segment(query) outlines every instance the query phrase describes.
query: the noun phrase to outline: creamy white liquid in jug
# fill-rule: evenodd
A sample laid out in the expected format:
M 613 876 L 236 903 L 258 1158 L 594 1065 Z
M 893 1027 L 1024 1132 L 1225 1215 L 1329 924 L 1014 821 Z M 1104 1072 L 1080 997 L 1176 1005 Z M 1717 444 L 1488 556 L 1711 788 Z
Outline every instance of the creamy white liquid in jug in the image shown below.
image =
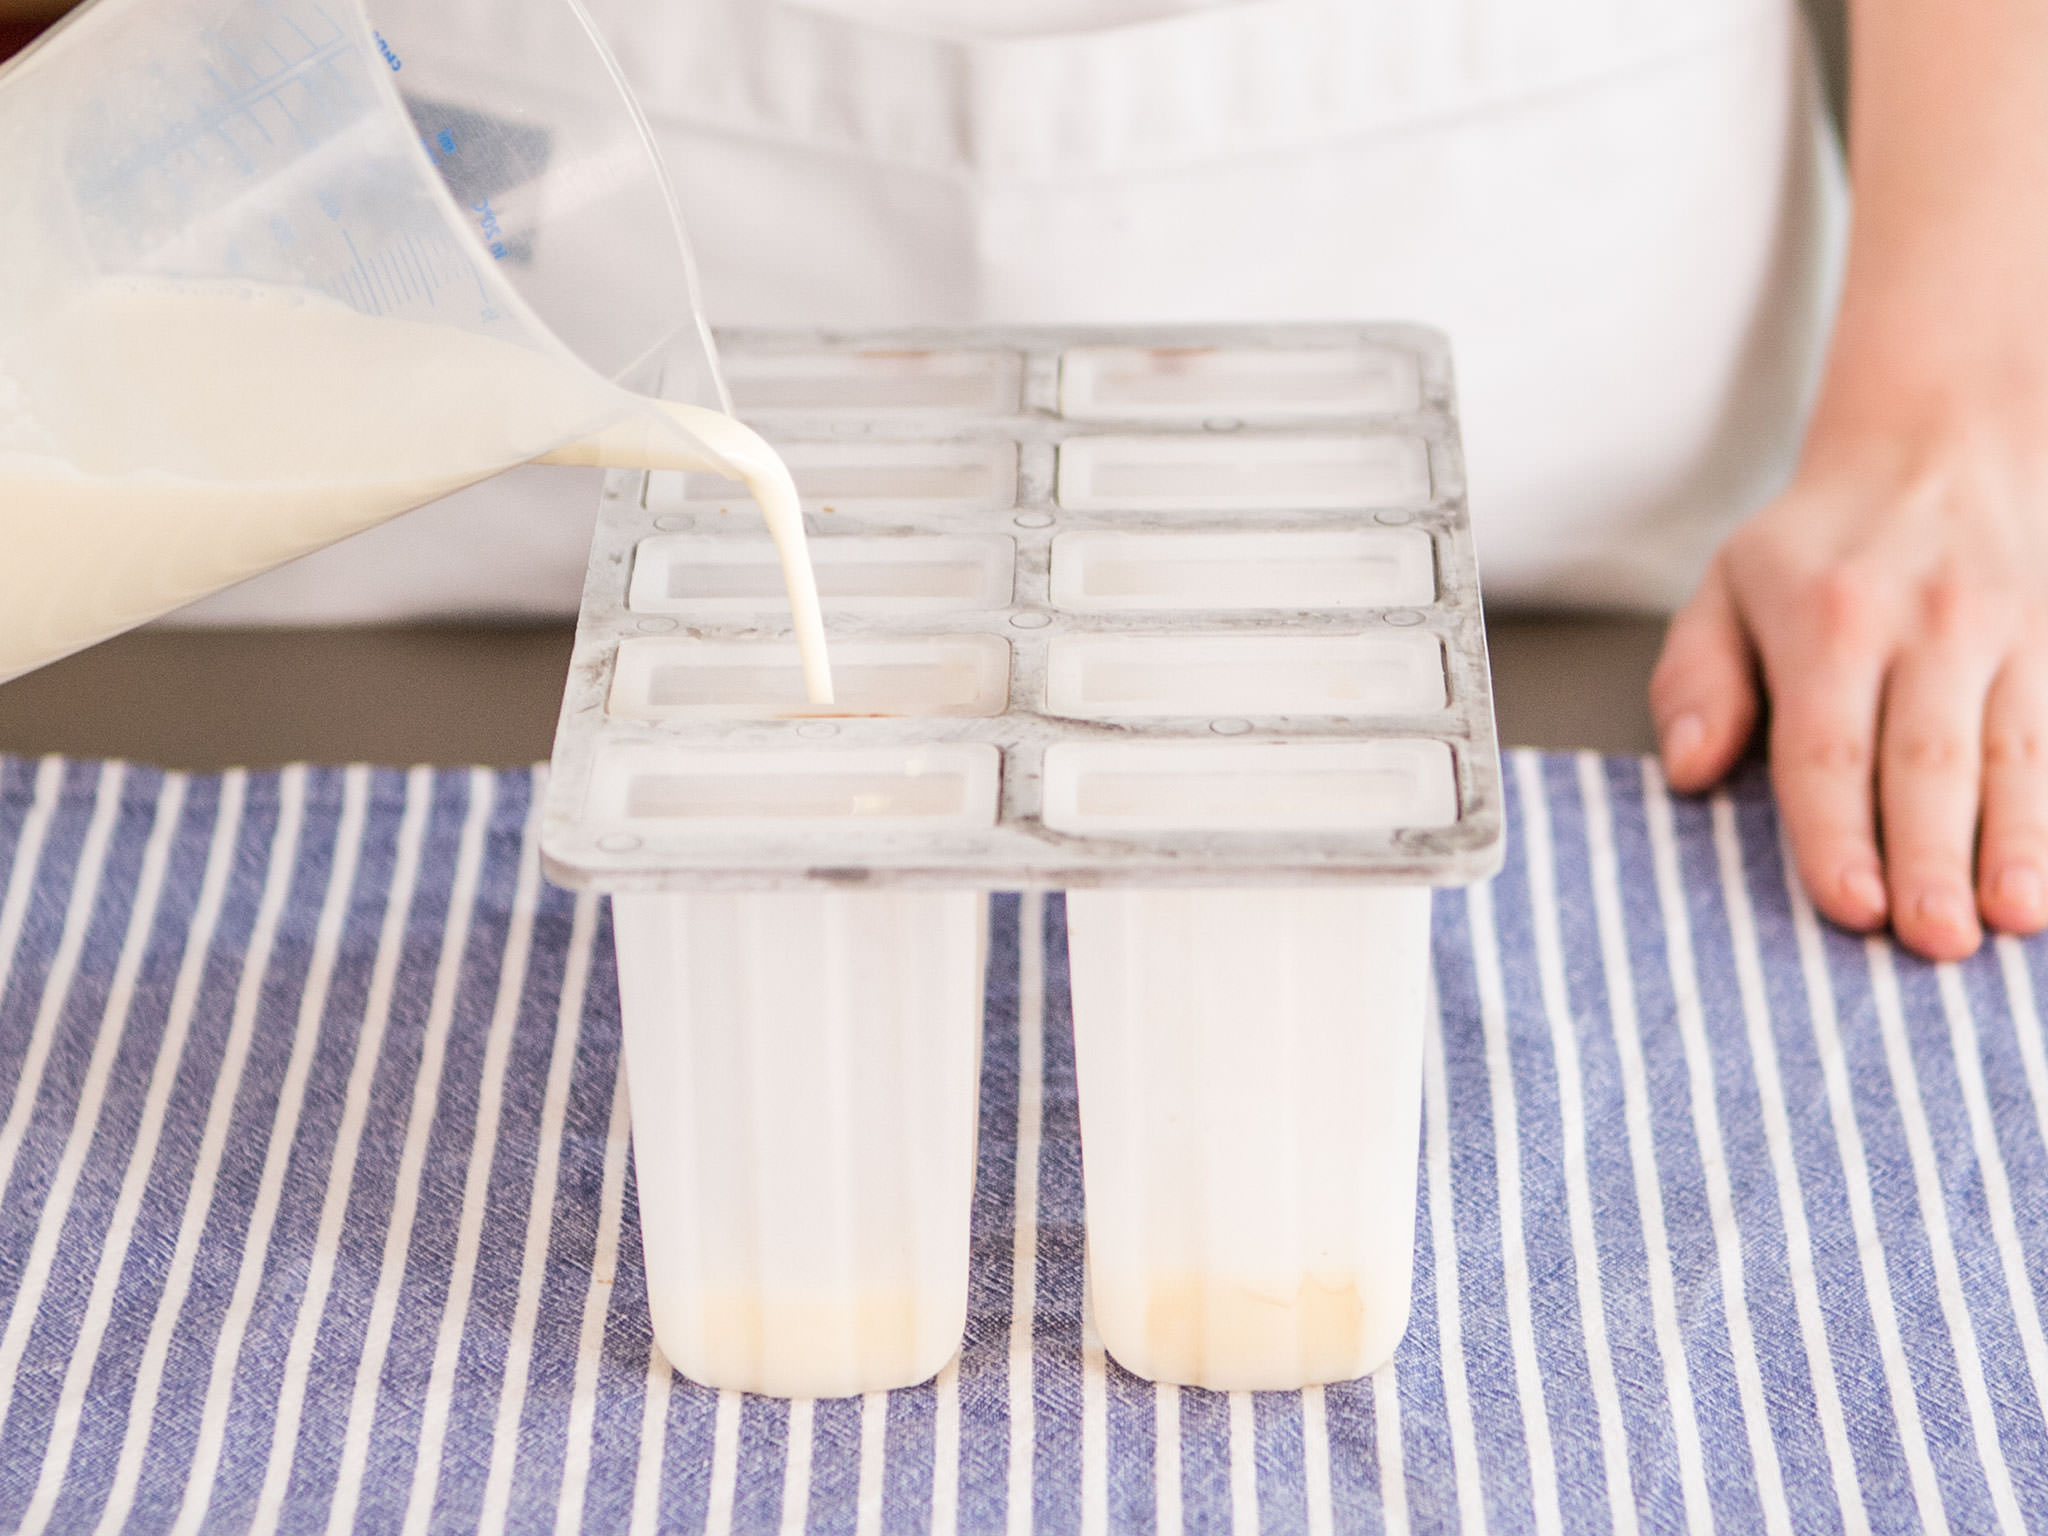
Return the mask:
M 553 448 L 568 434 L 629 419 L 550 457 L 552 461 L 729 472 L 744 481 L 760 506 L 780 551 L 811 701 L 832 701 L 822 629 L 795 488 L 779 459 L 749 428 L 712 411 L 648 400 L 637 416 L 622 393 L 565 358 L 443 326 L 365 316 L 321 296 L 250 286 L 113 283 L 95 286 L 18 338 L 0 339 L 0 681 Z M 660 410 L 690 435 L 664 430 Z

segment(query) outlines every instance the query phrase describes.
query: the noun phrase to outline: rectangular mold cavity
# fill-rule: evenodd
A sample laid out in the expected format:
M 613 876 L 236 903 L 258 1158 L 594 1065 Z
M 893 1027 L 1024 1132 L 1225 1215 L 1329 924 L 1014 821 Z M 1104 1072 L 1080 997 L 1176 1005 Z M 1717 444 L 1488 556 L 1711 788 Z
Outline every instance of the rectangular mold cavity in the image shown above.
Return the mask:
M 1219 416 L 1250 420 L 1408 413 L 1421 407 L 1420 369 L 1415 354 L 1395 347 L 1359 345 L 1309 347 L 1083 347 L 1067 350 L 1060 363 L 1060 411 L 1067 418 L 1087 420 L 1175 420 Z
M 1075 612 L 1380 608 L 1430 605 L 1437 594 L 1431 535 L 1419 528 L 1375 528 L 1345 532 L 1199 533 L 1124 533 L 1088 531 L 1060 535 L 1051 546 L 1051 600 L 1056 607 Z
M 1043 823 L 1054 830 L 1081 835 L 1252 833 L 1363 834 L 1447 826 L 1456 819 L 1458 807 L 1452 751 L 1446 742 L 1419 737 L 1340 743 L 1060 742 L 1046 749 L 1043 773 Z
M 1418 714 L 1442 710 L 1447 700 L 1443 652 L 1438 636 L 1420 629 L 1353 636 L 1220 635 L 1179 637 L 1075 634 L 1056 637 L 1049 648 L 1047 712 L 1071 718 L 1100 719 L 1200 716 L 1377 716 Z
M 1000 536 L 916 536 L 880 539 L 822 536 L 807 540 L 822 604 L 827 613 L 921 614 L 1006 608 L 1014 593 L 1015 543 Z M 711 618 L 736 614 L 788 614 L 788 601 L 778 554 L 769 541 L 684 534 L 651 536 L 636 547 L 628 604 L 631 611 Z
M 1089 436 L 1067 439 L 1058 452 L 1057 497 L 1060 505 L 1078 510 L 1115 511 L 1174 510 L 1239 513 L 1276 510 L 1357 510 L 1427 506 L 1432 494 L 1427 442 L 1418 437 L 1394 434 L 1309 436 L 1223 434 L 1206 436 Z
M 983 742 L 877 748 L 683 749 L 653 745 L 622 747 L 602 754 L 593 766 L 587 811 L 595 822 L 614 824 L 626 837 L 641 829 L 724 840 L 816 835 L 836 823 L 849 828 L 935 832 L 983 830 L 995 822 L 1001 753 Z
M 882 350 L 793 352 L 733 352 L 724 357 L 725 372 L 736 406 L 741 413 L 768 412 L 842 413 L 865 418 L 882 414 L 935 412 L 969 417 L 1009 415 L 1019 408 L 1022 359 L 1014 351 L 886 349 Z
M 646 720 L 764 720 L 798 718 L 997 716 L 1007 705 L 1010 650 L 1007 641 L 996 635 L 970 633 L 917 638 L 836 641 L 831 650 L 836 702 L 823 706 L 807 701 L 798 650 L 793 642 L 752 640 L 722 641 L 680 637 L 630 638 L 621 642 L 606 712 L 615 718 Z
M 945 442 L 776 443 L 777 449 L 792 473 L 805 508 L 812 511 L 852 510 L 895 505 L 927 510 L 982 510 L 1014 506 L 1017 486 L 1017 448 L 1015 442 L 953 441 Z M 649 477 L 649 510 L 721 511 L 758 515 L 740 482 L 709 473 L 658 472 Z

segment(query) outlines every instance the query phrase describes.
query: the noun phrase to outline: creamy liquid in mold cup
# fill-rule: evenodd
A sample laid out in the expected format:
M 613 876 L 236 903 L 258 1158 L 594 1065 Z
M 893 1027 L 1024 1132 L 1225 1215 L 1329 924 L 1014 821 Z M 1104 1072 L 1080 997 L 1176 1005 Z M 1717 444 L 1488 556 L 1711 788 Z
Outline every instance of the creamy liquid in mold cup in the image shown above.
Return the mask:
M 795 486 L 771 448 L 737 420 L 697 407 L 627 395 L 570 360 L 446 326 L 367 317 L 322 295 L 253 286 L 123 282 L 95 285 L 0 352 L 0 681 L 519 463 L 560 442 L 564 426 L 611 421 L 616 425 L 544 456 L 544 462 L 722 472 L 745 482 L 778 545 L 811 702 L 833 701 L 822 627 Z M 421 399 L 449 401 L 448 409 L 422 414 Z M 690 436 L 662 431 L 659 411 Z

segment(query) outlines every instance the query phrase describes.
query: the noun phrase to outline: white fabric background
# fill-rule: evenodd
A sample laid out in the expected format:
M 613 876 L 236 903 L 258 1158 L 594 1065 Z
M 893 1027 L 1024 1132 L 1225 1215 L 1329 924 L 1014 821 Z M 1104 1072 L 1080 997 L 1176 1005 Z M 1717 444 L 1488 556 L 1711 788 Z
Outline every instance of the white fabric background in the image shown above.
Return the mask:
M 1475 524 L 1488 594 L 1496 603 L 1659 608 L 1681 601 L 1718 539 L 1788 473 L 1831 307 L 1847 212 L 1840 171 L 1797 12 L 1787 0 L 1247 0 L 1061 0 L 1053 6 L 936 0 L 596 0 L 594 8 L 653 120 L 688 210 L 713 322 L 758 325 L 1403 318 L 1448 330 L 1458 361 Z M 595 495 L 593 474 L 524 469 L 187 610 L 201 622 L 293 622 L 574 613 Z M 489 0 L 454 0 L 489 25 Z

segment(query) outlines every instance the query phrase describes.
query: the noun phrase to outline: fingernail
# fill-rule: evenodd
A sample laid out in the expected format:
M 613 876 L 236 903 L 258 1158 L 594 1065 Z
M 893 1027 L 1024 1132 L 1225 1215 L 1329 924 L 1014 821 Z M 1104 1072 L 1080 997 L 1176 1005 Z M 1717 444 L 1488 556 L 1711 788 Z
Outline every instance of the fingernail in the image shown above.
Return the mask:
M 1664 732 L 1662 744 L 1664 756 L 1668 765 L 1675 767 L 1691 756 L 1704 741 L 1706 733 L 1704 721 L 1695 713 L 1686 713 L 1674 720 Z
M 2044 884 L 2041 874 L 2030 865 L 2016 864 L 2007 867 L 1998 877 L 1995 894 L 2002 905 L 2031 916 L 2040 912 L 2044 904 Z
M 1868 869 L 1853 869 L 1843 874 L 1840 884 L 1843 895 L 1852 904 L 1865 909 L 1873 920 L 1883 916 L 1887 906 L 1886 889 L 1876 873 Z
M 1936 888 L 1922 893 L 1915 903 L 1918 916 L 1928 924 L 1947 928 L 1963 934 L 1973 931 L 1975 926 L 1974 911 L 1970 903 L 1952 889 Z

